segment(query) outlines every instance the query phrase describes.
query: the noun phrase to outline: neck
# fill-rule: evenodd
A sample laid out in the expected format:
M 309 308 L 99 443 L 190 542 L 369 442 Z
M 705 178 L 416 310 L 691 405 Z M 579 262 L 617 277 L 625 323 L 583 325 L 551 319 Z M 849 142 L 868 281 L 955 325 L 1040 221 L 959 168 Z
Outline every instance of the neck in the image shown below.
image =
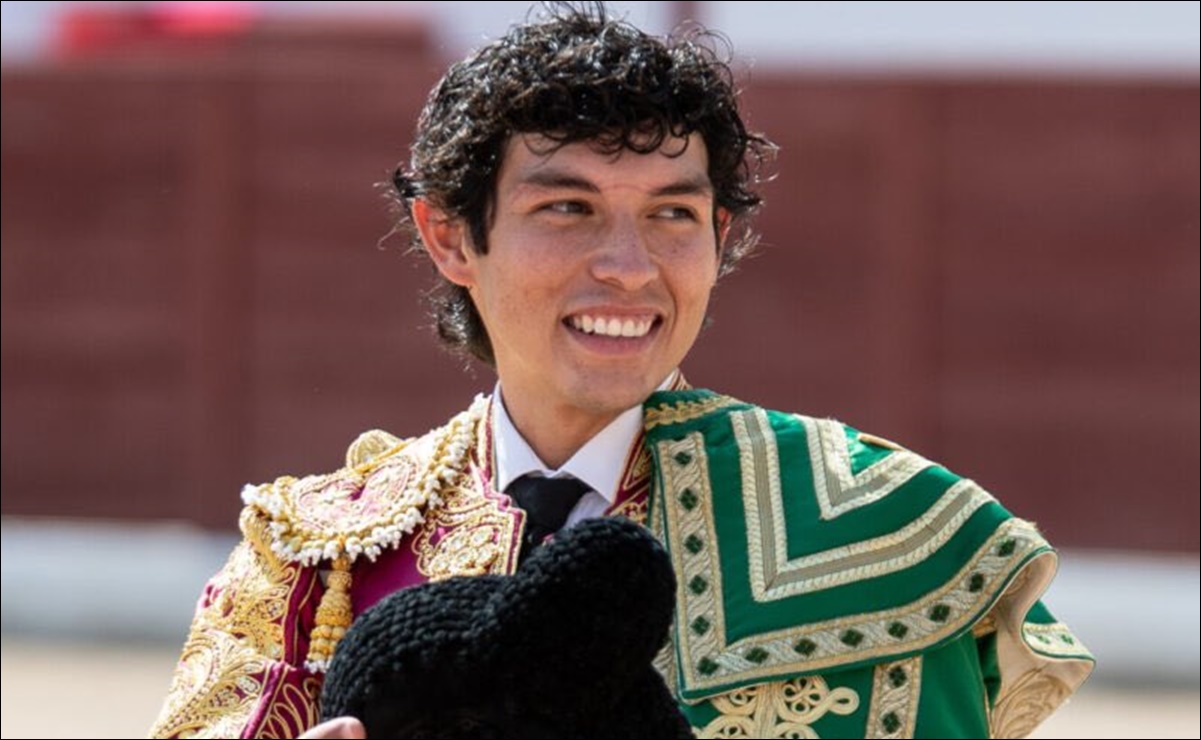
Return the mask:
M 524 403 L 519 395 L 514 397 L 507 388 L 502 388 L 504 407 L 515 427 L 543 463 L 553 470 L 559 468 L 590 440 L 621 414 L 623 410 L 590 413 L 579 409 L 559 409 L 536 403 Z

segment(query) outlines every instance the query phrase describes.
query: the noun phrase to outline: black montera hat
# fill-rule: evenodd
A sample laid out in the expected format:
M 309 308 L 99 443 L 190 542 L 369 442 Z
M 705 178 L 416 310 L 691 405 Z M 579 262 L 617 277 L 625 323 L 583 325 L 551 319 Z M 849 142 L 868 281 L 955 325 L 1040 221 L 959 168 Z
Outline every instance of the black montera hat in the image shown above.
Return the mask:
M 513 576 L 480 576 L 420 585 L 392 594 L 359 617 L 340 643 L 326 677 L 322 701 L 322 719 L 352 714 L 364 721 L 369 737 L 539 738 L 692 738 L 690 729 L 651 660 L 665 643 L 674 606 L 675 580 L 668 557 L 658 542 L 641 526 L 620 518 L 585 520 L 534 551 Z

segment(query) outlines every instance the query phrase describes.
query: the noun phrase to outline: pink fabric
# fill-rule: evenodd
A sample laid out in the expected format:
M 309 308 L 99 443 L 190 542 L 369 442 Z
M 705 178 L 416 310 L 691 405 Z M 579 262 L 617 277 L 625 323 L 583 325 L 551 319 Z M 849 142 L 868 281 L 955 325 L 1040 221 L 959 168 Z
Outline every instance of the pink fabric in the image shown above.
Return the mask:
M 417 559 L 411 548 L 411 541 L 406 539 L 399 548 L 384 551 L 375 562 L 364 560 L 355 566 L 351 589 L 352 607 L 356 617 L 391 593 L 400 589 L 426 582 L 428 580 L 417 570 Z

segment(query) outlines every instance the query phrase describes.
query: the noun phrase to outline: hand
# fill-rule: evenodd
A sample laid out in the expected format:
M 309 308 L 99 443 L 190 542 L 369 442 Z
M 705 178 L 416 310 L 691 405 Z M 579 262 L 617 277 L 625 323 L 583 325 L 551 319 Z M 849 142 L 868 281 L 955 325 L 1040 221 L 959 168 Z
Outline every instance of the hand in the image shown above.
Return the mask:
M 349 738 L 365 739 L 367 737 L 365 728 L 362 722 L 355 717 L 343 716 L 326 721 L 314 726 L 299 736 L 302 739 Z

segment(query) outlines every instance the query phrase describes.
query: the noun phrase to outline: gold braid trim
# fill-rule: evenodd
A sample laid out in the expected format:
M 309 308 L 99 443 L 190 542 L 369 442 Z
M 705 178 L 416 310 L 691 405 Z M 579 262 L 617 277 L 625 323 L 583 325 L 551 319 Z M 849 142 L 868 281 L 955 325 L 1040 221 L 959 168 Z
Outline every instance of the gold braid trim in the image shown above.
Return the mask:
M 702 728 L 693 728 L 698 738 L 818 738 L 812 726 L 827 714 L 850 715 L 858 709 L 860 702 L 858 694 L 849 687 L 830 688 L 823 678 L 816 675 L 746 687 L 713 697 L 710 702 L 722 714 Z
M 695 401 L 686 401 L 673 404 L 663 403 L 656 407 L 649 407 L 644 410 L 644 423 L 645 429 L 650 430 L 658 426 L 681 423 L 700 418 L 725 407 L 736 405 L 745 405 L 742 401 L 722 394 Z
M 866 737 L 877 738 L 914 738 L 921 687 L 922 658 L 920 655 L 898 661 L 879 664 L 874 668 L 872 696 L 868 715 Z

